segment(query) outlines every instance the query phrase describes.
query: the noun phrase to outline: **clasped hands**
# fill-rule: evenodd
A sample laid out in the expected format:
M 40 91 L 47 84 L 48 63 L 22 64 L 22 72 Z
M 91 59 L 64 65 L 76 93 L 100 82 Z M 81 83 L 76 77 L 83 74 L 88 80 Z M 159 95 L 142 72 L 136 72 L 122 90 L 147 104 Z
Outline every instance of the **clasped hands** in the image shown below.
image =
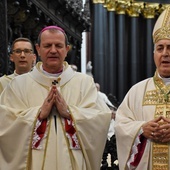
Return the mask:
M 70 115 L 68 111 L 68 107 L 64 99 L 58 90 L 56 86 L 57 85 L 52 85 L 52 86 L 48 94 L 48 95 L 44 101 L 42 106 L 41 107 L 41 111 L 39 115 L 39 118 L 40 120 L 45 119 L 48 117 L 51 111 L 53 106 L 57 109 L 59 114 L 63 117 L 70 119 Z
M 167 143 L 165 142 L 170 142 L 170 119 L 166 118 L 162 116 L 158 117 L 160 118 L 156 118 L 142 125 L 143 131 L 143 136 L 147 137 L 145 138 L 150 138 L 152 140 L 156 142 Z

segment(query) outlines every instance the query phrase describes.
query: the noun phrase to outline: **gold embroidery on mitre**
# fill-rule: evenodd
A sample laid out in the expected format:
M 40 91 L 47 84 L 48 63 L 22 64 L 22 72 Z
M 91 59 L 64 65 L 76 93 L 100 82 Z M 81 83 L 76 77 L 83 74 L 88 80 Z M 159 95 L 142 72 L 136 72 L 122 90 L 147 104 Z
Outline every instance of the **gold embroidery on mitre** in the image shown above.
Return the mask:
M 162 39 L 170 39 L 170 26 L 168 27 L 164 27 L 159 29 L 155 32 L 153 37 L 154 43 L 155 43 Z
M 162 26 L 156 31 L 155 32 L 153 36 L 153 39 L 154 43 L 155 43 L 162 39 L 170 39 L 170 8 L 169 6 L 166 10 L 165 16 L 163 18 L 163 21 L 160 21 L 162 18 L 158 18 L 157 22 L 161 22 L 160 23 L 162 22 Z

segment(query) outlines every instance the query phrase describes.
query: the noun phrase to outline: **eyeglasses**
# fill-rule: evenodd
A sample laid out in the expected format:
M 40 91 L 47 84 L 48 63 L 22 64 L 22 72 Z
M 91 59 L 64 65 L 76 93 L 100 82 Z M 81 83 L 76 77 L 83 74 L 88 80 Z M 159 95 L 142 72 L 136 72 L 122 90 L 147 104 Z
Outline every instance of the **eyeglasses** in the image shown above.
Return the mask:
M 28 56 L 34 51 L 31 49 L 25 49 L 23 50 L 19 49 L 15 49 L 17 50 L 13 50 L 12 53 L 14 53 L 19 56 L 20 56 L 23 51 L 25 55 Z

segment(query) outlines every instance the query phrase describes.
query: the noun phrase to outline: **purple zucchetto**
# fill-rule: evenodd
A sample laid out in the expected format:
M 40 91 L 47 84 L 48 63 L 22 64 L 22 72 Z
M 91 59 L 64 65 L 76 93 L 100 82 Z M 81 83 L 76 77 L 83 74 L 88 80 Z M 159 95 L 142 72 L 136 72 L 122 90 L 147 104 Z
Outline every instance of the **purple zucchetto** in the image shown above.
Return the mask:
M 60 31 L 64 33 L 65 35 L 65 31 L 60 27 L 56 26 L 48 26 L 44 28 L 43 28 L 40 33 L 40 34 L 45 31 L 51 29 L 55 29 Z

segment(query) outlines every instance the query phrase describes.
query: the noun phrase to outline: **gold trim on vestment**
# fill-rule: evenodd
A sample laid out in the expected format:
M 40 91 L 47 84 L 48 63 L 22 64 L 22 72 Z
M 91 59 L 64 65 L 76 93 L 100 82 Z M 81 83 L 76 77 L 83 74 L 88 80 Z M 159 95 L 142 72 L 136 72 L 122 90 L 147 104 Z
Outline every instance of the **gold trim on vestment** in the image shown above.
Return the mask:
M 79 141 L 80 148 L 82 152 L 84 159 L 86 161 L 86 165 L 89 165 L 86 167 L 90 166 L 89 158 L 87 163 L 87 159 L 84 158 L 87 158 L 88 157 L 86 151 L 85 151 L 83 146 L 82 148 L 83 145 L 80 139 L 78 132 L 79 132 L 77 127 L 76 126 L 76 122 L 74 118 L 74 116 L 72 116 L 72 113 L 70 109 L 69 109 L 71 117 L 74 123 L 74 127 L 76 131 L 78 141 Z
M 26 166 L 27 164 L 26 169 L 26 170 L 30 170 L 31 169 L 32 161 L 32 143 L 33 139 L 34 131 L 36 124 L 39 114 L 40 108 L 37 113 L 36 118 L 33 124 L 33 130 L 32 130 L 30 142 L 28 151 L 27 162 Z
M 156 71 L 154 78 L 153 77 L 156 88 L 155 90 L 147 91 L 145 94 L 143 102 L 143 105 L 159 105 L 170 104 L 170 85 L 168 85 L 166 86 L 162 80 L 158 76 Z
M 47 130 L 47 135 L 45 143 L 44 153 L 42 166 L 41 170 L 44 170 L 45 163 L 46 157 L 47 149 L 49 138 L 51 126 L 52 119 L 52 115 L 51 117 L 50 115 L 49 120 L 47 119 L 47 123 L 49 121 L 49 126 L 50 127 L 46 126 Z
M 75 164 L 73 163 L 74 161 L 73 157 L 74 158 L 71 148 L 70 150 L 70 144 L 67 136 L 66 135 L 66 131 L 64 126 L 62 122 L 62 119 L 65 119 L 63 118 L 59 115 L 58 115 L 62 129 L 63 129 L 63 132 L 67 146 L 68 151 L 70 160 L 72 167 L 75 167 L 73 165 Z
M 154 81 L 156 89 L 151 91 L 147 91 L 145 94 L 143 102 L 143 105 L 154 105 L 156 106 L 155 113 L 155 118 L 162 116 L 169 118 L 170 116 L 170 86 L 166 86 L 163 82 L 162 79 L 159 78 L 157 72 L 156 72 L 154 77 Z M 152 143 L 152 170 L 169 170 L 169 143 L 153 142 Z M 160 124 L 164 123 L 165 122 L 160 122 Z
M 163 143 L 153 142 L 152 145 L 152 170 L 169 170 L 169 147 L 168 143 Z M 162 115 L 162 116 L 167 117 L 167 112 L 169 116 L 170 111 L 170 107 L 166 104 L 164 105 L 156 105 L 155 115 L 155 119 L 156 118 Z M 160 124 L 163 124 L 163 122 L 160 122 Z

